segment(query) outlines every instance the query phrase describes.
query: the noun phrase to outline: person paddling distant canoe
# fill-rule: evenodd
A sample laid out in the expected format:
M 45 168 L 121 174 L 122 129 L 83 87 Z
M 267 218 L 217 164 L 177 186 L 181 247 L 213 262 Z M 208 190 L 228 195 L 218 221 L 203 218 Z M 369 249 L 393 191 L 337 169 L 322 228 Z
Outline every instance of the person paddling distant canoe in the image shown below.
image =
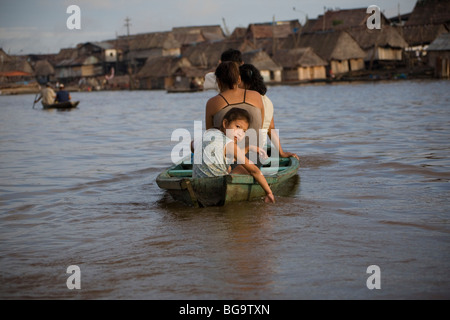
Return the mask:
M 50 105 L 54 103 L 55 101 L 56 95 L 53 89 L 52 88 L 50 83 L 46 83 L 46 87 L 43 89 L 42 90 L 39 97 L 33 102 L 35 103 L 39 102 L 42 98 L 42 104 L 45 105 Z
M 58 103 L 67 102 L 71 100 L 71 97 L 69 93 L 65 90 L 64 89 L 64 84 L 60 84 L 59 89 L 61 89 L 57 92 L 56 97 L 56 102 Z

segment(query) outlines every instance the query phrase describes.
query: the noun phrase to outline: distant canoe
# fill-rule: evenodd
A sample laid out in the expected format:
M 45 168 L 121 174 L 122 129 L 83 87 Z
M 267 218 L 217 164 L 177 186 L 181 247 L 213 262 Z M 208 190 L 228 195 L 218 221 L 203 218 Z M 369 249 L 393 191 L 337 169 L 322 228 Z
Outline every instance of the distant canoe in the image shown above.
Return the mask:
M 68 101 L 66 102 L 56 103 L 48 105 L 46 104 L 41 104 L 43 105 L 43 109 L 70 109 L 78 107 L 79 101 Z
M 203 89 L 201 88 L 169 88 L 171 89 L 167 89 L 167 93 L 189 93 L 203 91 Z
M 262 188 L 251 175 L 229 175 L 216 177 L 198 178 L 192 178 L 192 166 L 189 159 L 184 161 L 165 170 L 157 177 L 156 182 L 159 187 L 169 192 L 174 199 L 196 207 L 221 206 L 233 202 L 259 199 L 265 196 L 265 192 Z M 288 158 L 279 158 L 279 167 L 262 167 L 261 170 L 275 195 L 282 195 L 293 189 L 293 185 L 289 181 L 296 176 L 299 166 L 299 161 L 293 157 Z

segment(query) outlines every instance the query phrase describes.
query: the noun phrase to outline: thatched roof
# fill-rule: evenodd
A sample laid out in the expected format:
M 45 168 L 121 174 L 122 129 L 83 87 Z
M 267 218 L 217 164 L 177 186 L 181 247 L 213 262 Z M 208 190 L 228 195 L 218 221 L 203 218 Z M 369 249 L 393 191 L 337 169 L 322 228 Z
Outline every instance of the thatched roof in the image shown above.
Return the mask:
M 305 24 L 301 29 L 302 32 L 307 33 L 314 32 L 314 28 L 315 24 L 317 21 L 317 19 L 308 19 Z
M 366 26 L 367 19 L 372 15 L 366 12 L 368 8 L 360 8 L 354 9 L 332 11 L 332 10 L 325 12 L 325 14 L 319 16 L 316 20 L 312 20 L 308 23 L 307 30 L 304 30 L 305 33 L 306 31 L 310 32 L 332 30 L 344 30 L 355 27 L 359 27 Z M 386 18 L 383 13 L 379 13 L 381 14 L 381 23 L 382 27 L 389 25 L 389 22 Z
M 422 25 L 431 24 L 450 24 L 450 1 L 446 0 L 418 0 L 412 12 L 410 17 L 404 26 Z
M 77 66 L 88 65 L 92 65 L 99 64 L 101 60 L 97 57 L 93 55 L 81 55 L 71 59 L 65 59 L 58 62 L 55 65 L 56 68 L 60 68 Z
M 328 65 L 327 61 L 326 61 L 316 54 L 310 46 L 305 48 L 298 48 L 290 49 L 278 50 L 274 56 L 274 60 L 283 66 L 283 68 L 311 67 L 316 66 L 324 66 Z
M 428 46 L 427 51 L 450 51 L 450 33 L 444 33 L 446 34 L 442 34 L 437 38 Z
M 129 46 L 129 50 L 132 51 L 143 50 L 157 48 L 169 49 L 180 48 L 181 44 L 176 40 L 172 32 L 156 32 L 150 33 L 138 34 L 130 37 Z
M 396 29 L 396 28 L 389 26 L 384 26 L 379 30 L 370 30 L 364 26 L 357 28 L 351 28 L 346 31 L 356 40 L 356 41 L 362 49 L 367 50 L 376 46 L 379 47 L 404 48 L 408 47 L 408 44 Z
M 243 27 L 236 27 L 232 33 L 229 38 L 230 39 L 236 40 L 237 39 L 241 39 L 245 37 L 247 32 L 247 28 Z
M 78 56 L 78 50 L 75 48 L 63 48 L 62 50 L 61 48 L 58 54 L 57 53 L 54 59 L 57 62 L 59 62 L 63 60 L 76 59 Z
M 239 50 L 243 53 L 249 51 L 257 49 L 250 43 L 246 41 L 242 40 L 224 40 L 226 41 L 212 42 L 213 43 L 206 42 L 184 48 L 182 51 L 182 56 L 187 58 L 193 65 L 207 68 L 211 68 L 216 67 L 220 59 L 222 53 L 227 50 L 231 48 Z
M 416 25 L 406 26 L 401 29 L 401 31 L 406 42 L 411 46 L 424 45 L 429 44 L 440 35 L 448 32 L 447 28 L 442 24 L 438 25 Z
M 264 39 L 271 38 L 286 38 L 293 33 L 290 24 L 283 24 L 279 25 L 275 24 L 274 25 L 264 24 L 249 24 L 246 34 L 247 39 L 252 40 Z
M 162 56 L 164 57 L 148 58 L 145 64 L 137 74 L 136 76 L 139 78 L 152 78 L 165 77 L 172 76 L 175 71 L 179 68 L 185 66 L 190 67 L 191 63 L 185 58 L 174 57 L 170 56 Z
M 13 56 L 7 55 L 2 49 L 0 56 L 0 72 L 12 72 L 25 73 L 29 75 L 34 73 L 34 72 L 31 66 L 28 62 L 25 57 L 21 56 Z
M 302 33 L 299 38 L 290 37 L 281 45 L 281 49 L 287 49 L 307 47 L 311 47 L 314 51 L 314 52 L 327 61 L 336 60 L 343 60 L 363 58 L 367 55 L 366 54 L 352 37 L 346 31 L 331 31 L 327 32 Z
M 178 76 L 178 75 L 183 76 L 190 78 L 203 78 L 208 71 L 208 69 L 196 67 L 192 67 L 182 66 L 183 67 L 179 67 L 174 71 L 173 75 Z
M 274 71 L 281 70 L 282 68 L 279 64 L 274 61 L 265 51 L 259 50 L 255 50 L 253 51 L 245 52 L 242 56 L 244 63 L 252 64 L 253 65 L 259 70 L 267 70 Z
M 35 63 L 34 68 L 36 76 L 47 76 L 54 75 L 55 73 L 55 71 L 52 65 L 46 60 L 40 60 Z
M 176 40 L 183 45 L 201 42 L 208 41 L 217 41 L 224 40 L 225 36 L 222 29 L 219 25 L 213 25 L 211 26 L 202 26 L 180 27 L 176 27 L 172 29 L 173 34 Z

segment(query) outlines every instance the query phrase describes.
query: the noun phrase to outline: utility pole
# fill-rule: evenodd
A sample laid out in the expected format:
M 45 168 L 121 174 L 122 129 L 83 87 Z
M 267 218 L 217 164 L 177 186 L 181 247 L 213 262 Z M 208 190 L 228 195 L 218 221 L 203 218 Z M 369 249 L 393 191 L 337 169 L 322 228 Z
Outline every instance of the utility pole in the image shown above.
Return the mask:
M 130 34 L 130 30 L 129 27 L 131 26 L 130 21 L 132 20 L 128 17 L 126 17 L 124 26 L 128 27 L 127 28 L 127 35 L 129 38 Z

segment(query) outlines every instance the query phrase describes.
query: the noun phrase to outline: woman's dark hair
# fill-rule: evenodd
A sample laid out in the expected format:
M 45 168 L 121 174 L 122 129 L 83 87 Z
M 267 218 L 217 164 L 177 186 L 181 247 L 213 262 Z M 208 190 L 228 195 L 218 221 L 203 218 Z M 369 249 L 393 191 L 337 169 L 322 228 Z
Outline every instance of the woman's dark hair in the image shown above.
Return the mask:
M 260 93 L 261 95 L 265 95 L 267 91 L 267 88 L 264 82 L 264 80 L 261 74 L 257 68 L 254 65 L 250 64 L 245 64 L 239 67 L 241 79 L 245 85 L 247 89 L 256 91 Z
M 237 63 L 240 64 L 242 63 L 242 55 L 240 51 L 235 49 L 231 49 L 231 48 L 222 53 L 221 55 L 221 59 L 219 59 L 223 62 L 228 61 L 232 61 Z
M 244 120 L 248 122 L 250 125 L 251 119 L 251 117 L 248 111 L 244 109 L 238 108 L 232 108 L 231 110 L 226 113 L 222 121 L 225 120 L 229 123 L 236 120 Z
M 220 63 L 215 72 L 215 75 L 219 85 L 219 87 L 221 86 L 229 89 L 233 89 L 236 84 L 238 83 L 240 74 L 239 73 L 239 69 L 236 63 L 235 62 L 227 61 L 228 62 L 224 62 Z

